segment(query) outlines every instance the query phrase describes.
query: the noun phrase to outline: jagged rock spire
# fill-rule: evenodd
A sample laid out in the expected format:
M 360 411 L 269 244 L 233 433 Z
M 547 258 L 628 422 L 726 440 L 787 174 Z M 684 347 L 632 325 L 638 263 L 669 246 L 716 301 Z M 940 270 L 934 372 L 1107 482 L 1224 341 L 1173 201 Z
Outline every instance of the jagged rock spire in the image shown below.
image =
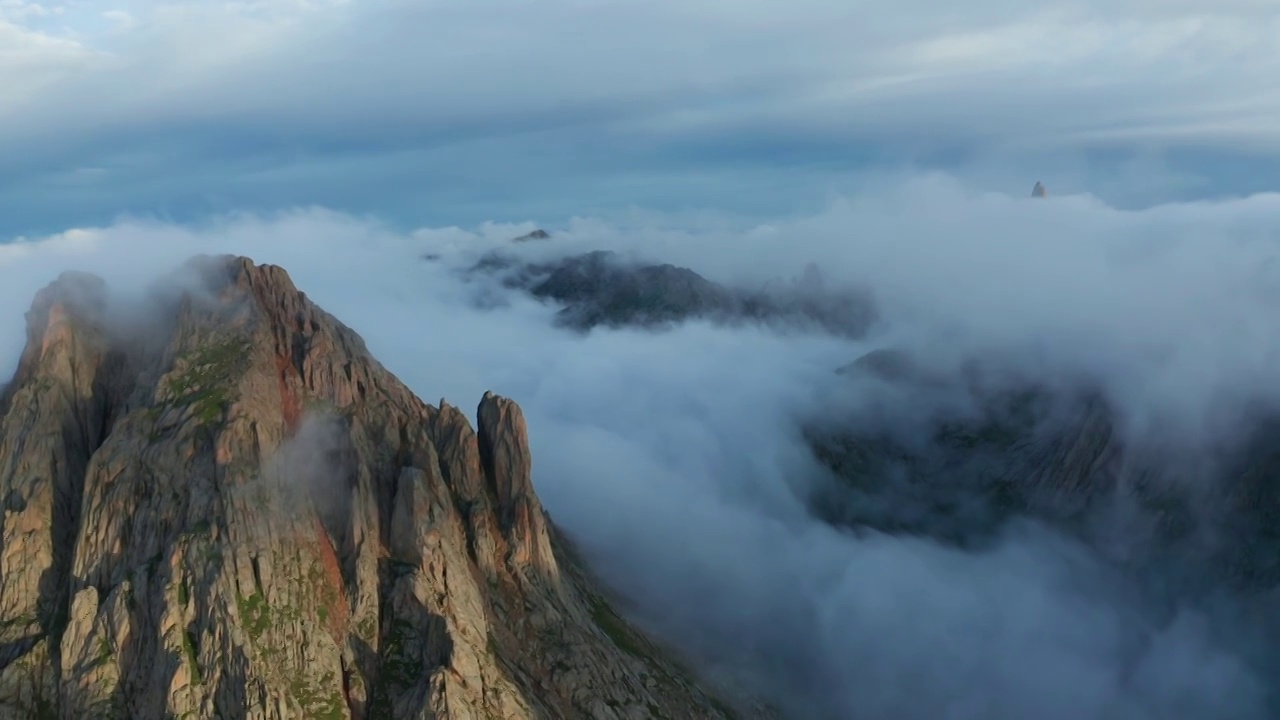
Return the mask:
M 132 342 L 103 317 L 109 309 L 106 285 L 90 275 L 67 274 L 33 302 L 21 365 L 0 401 L 0 717 L 209 717 L 221 706 L 254 718 L 566 718 L 672 717 L 723 720 L 729 715 L 612 610 L 543 511 L 532 484 L 532 460 L 524 417 L 516 402 L 486 393 L 473 422 L 451 406 L 429 407 L 369 354 L 361 337 L 306 298 L 283 269 L 228 255 L 193 259 L 170 278 L 177 293 L 162 300 L 146 343 Z

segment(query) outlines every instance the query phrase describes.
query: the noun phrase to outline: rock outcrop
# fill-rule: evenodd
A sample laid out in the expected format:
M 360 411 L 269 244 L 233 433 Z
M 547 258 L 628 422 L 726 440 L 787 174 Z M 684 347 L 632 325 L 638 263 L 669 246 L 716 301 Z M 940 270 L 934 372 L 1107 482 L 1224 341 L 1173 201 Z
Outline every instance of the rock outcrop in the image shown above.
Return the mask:
M 472 272 L 501 273 L 507 287 L 523 289 L 535 297 L 562 305 L 556 321 L 563 326 L 583 331 L 596 327 L 663 327 L 696 318 L 724 324 L 738 324 L 749 321 L 776 325 L 809 326 L 847 337 L 862 337 L 875 320 L 876 312 L 869 293 L 852 290 L 835 290 L 825 287 L 820 271 L 812 263 L 802 276 L 788 285 L 751 290 L 726 286 L 707 279 L 691 269 L 670 264 L 650 264 L 626 260 L 612 251 L 594 251 L 545 263 L 521 264 L 516 258 L 502 254 L 487 254 L 472 268 Z
M 199 257 L 183 267 L 145 322 L 111 313 L 106 285 L 93 276 L 66 273 L 37 296 L 28 315 L 27 343 L 15 376 L 0 399 L 0 718 L 673 718 L 725 718 L 732 713 L 613 611 L 543 510 L 531 484 L 531 460 L 523 415 L 515 402 L 487 393 L 480 402 L 476 426 L 453 405 L 427 406 L 369 355 L 360 337 L 299 293 L 283 269 L 233 257 Z
M 545 240 L 550 239 L 550 235 L 547 231 L 540 229 L 536 229 L 529 233 L 516 237 L 511 241 L 519 243 L 540 240 Z

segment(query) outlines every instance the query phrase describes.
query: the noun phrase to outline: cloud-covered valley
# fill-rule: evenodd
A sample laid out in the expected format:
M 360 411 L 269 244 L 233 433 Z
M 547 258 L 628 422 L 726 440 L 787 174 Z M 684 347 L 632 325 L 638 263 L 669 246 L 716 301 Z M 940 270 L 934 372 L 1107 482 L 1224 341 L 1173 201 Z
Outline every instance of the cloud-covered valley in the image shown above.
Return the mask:
M 466 401 L 490 389 L 520 401 L 529 419 L 536 487 L 552 517 L 572 535 L 637 620 L 677 645 L 702 668 L 756 688 L 797 718 L 1264 718 L 1276 709 L 1275 604 L 1269 586 L 1182 594 L 1154 592 L 1157 584 L 1176 585 L 1164 565 L 1134 573 L 1066 530 L 1027 515 L 1004 525 L 995 543 L 967 550 L 933 538 L 830 524 L 814 516 L 812 497 L 835 482 L 804 439 L 806 424 L 879 416 L 885 396 L 834 371 L 873 349 L 905 348 L 935 376 L 955 379 L 975 358 L 1002 376 L 1099 391 L 1118 414 L 1121 439 L 1214 449 L 1250 431 L 1256 412 L 1280 402 L 1276 307 L 1280 302 L 1280 195 L 1120 210 L 1090 196 L 1013 197 L 979 191 L 946 176 L 920 175 L 833 202 L 823 213 L 762 224 L 731 217 L 634 213 L 627 221 L 571 219 L 544 241 L 513 244 L 532 224 L 399 231 L 376 221 L 316 208 L 261 215 L 231 215 L 185 226 L 133 220 L 0 246 L 0 371 L 11 372 L 24 338 L 22 314 L 36 290 L 67 268 L 101 273 L 123 298 L 144 302 L 147 283 L 195 253 L 237 253 L 287 268 L 301 290 L 364 336 L 371 352 L 426 400 Z M 467 269 L 495 249 L 534 264 L 597 249 L 684 266 L 733 288 L 801 277 L 812 262 L 831 286 L 870 289 L 880 319 L 865 338 L 850 339 L 807 328 L 691 320 L 661 330 L 598 327 L 582 334 L 555 325 L 557 308 Z M 947 397 L 916 394 L 889 409 L 892 415 L 936 413 Z

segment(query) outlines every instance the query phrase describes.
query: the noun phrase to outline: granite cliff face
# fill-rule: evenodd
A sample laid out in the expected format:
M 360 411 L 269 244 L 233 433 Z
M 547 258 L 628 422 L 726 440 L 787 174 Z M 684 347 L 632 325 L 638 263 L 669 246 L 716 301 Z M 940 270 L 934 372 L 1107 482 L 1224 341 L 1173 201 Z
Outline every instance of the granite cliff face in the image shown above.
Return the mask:
M 542 509 L 530 481 L 531 460 L 521 408 L 489 393 L 480 401 L 476 426 L 451 405 L 427 406 L 368 354 L 359 336 L 306 299 L 282 269 L 232 257 L 202 257 L 184 265 L 145 323 L 122 323 L 108 311 L 108 289 L 95 276 L 65 274 L 35 297 L 18 370 L 0 401 L 0 718 L 725 718 L 732 713 L 611 610 Z

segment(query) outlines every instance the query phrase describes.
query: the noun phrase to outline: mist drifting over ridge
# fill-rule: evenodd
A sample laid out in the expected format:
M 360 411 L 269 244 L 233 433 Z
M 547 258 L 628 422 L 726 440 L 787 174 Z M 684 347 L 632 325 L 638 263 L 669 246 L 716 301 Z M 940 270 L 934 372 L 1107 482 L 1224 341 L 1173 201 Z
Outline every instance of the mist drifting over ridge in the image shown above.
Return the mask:
M 974 192 L 944 176 L 921 176 L 836 202 L 822 214 L 743 228 L 729 219 L 685 220 L 640 215 L 626 226 L 576 218 L 543 243 L 509 244 L 532 227 L 495 225 L 398 233 L 371 221 L 317 209 L 227 218 L 187 227 L 137 221 L 0 246 L 0 346 L 9 372 L 23 342 L 22 315 L 35 291 L 65 268 L 97 271 L 125 296 L 194 253 L 236 252 L 285 267 L 303 290 L 361 334 L 375 356 L 425 398 L 470 398 L 490 389 L 520 400 L 529 420 L 537 488 L 552 516 L 578 539 L 598 570 L 628 599 L 635 616 L 708 666 L 756 681 L 797 717 L 947 718 L 1266 718 L 1275 677 L 1266 645 L 1274 600 L 1234 595 L 1152 611 L 1134 582 L 1066 535 L 1033 521 L 1015 523 L 992 549 L 969 553 L 921 538 L 847 532 L 814 519 L 806 498 L 824 474 L 800 434 L 802 419 L 859 411 L 863 396 L 833 371 L 875 347 L 901 347 L 945 377 L 973 358 L 993 359 L 1010 372 L 1065 386 L 1097 386 L 1118 409 L 1127 432 L 1196 446 L 1227 441 L 1249 422 L 1244 410 L 1277 401 L 1280 340 L 1272 325 L 1280 298 L 1280 195 L 1120 211 L 1088 196 L 1025 197 Z M 861 342 L 815 332 L 691 321 L 662 332 L 598 328 L 582 336 L 553 327 L 555 307 L 460 271 L 496 247 L 534 262 L 597 249 L 686 266 L 730 286 L 757 286 L 817 264 L 831 284 L 870 288 L 881 320 Z

